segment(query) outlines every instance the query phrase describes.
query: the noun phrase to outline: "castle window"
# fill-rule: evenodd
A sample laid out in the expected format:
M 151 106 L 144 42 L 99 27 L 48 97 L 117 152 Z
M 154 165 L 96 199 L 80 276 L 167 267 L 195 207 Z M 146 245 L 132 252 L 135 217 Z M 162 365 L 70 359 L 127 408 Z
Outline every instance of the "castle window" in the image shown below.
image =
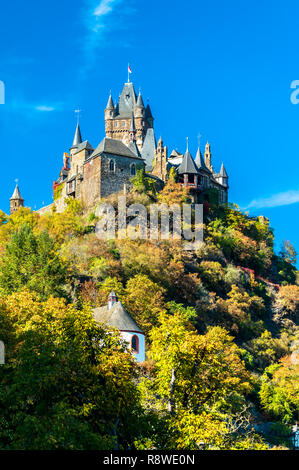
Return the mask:
M 132 176 L 136 176 L 136 166 L 137 165 L 133 164 L 131 166 L 131 174 Z
M 110 160 L 109 165 L 109 171 L 111 172 L 115 172 L 116 168 L 115 162 L 114 160 Z
M 122 123 L 123 127 L 126 127 L 126 121 L 123 121 Z
M 119 127 L 118 126 L 118 121 L 115 121 L 115 128 Z
M 137 335 L 134 335 L 132 338 L 131 343 L 131 347 L 132 351 L 138 354 L 139 352 L 139 339 Z

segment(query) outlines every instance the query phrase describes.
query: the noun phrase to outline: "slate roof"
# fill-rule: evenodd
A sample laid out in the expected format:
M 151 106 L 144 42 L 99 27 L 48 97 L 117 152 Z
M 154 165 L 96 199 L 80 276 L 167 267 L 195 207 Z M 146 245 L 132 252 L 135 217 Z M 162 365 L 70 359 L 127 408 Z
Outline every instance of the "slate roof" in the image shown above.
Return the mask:
M 122 141 L 105 137 L 91 155 L 90 158 L 92 158 L 96 156 L 104 153 L 109 154 L 116 155 L 133 158 L 135 159 L 142 160 L 141 158 L 135 155 L 133 151 L 128 148 Z
M 157 146 L 154 131 L 154 129 L 148 127 L 145 137 L 141 151 L 141 155 L 144 160 L 145 160 L 146 166 L 146 170 L 148 171 L 152 170 L 153 166 L 153 160 L 155 151 Z
M 224 163 L 222 163 L 220 171 L 219 176 L 226 177 L 228 177 L 228 175 L 223 164 Z
M 81 142 L 82 144 L 82 139 L 80 127 L 78 122 L 77 124 L 74 139 L 73 143 L 72 148 L 77 147 Z
M 94 150 L 90 143 L 86 140 L 85 141 L 78 145 L 76 151 L 73 153 L 75 154 L 83 150 L 93 151 Z
M 107 109 L 114 109 L 114 105 L 113 100 L 111 94 L 110 92 L 110 94 L 106 108 Z
M 190 150 L 187 150 L 178 169 L 178 173 L 181 174 L 198 174 L 199 172 L 197 166 L 192 157 L 189 151 Z
M 207 167 L 205 163 L 204 159 L 200 150 L 200 148 L 199 147 L 196 155 L 195 162 L 199 170 L 203 170 L 209 173 L 211 173 L 210 171 Z
M 22 199 L 18 185 L 16 183 L 16 186 L 13 193 L 12 198 L 11 196 L 10 200 L 22 200 Z
M 134 83 L 128 82 L 126 83 L 125 83 L 121 94 L 119 97 L 119 99 L 117 107 L 117 111 L 118 117 L 129 118 L 130 118 L 136 104 L 137 100 L 137 98 L 133 84 Z
M 93 316 L 96 322 L 102 324 L 116 328 L 117 328 L 121 331 L 129 331 L 143 333 L 136 323 L 131 317 L 124 307 L 121 302 L 116 302 L 109 310 L 107 306 L 100 307 L 93 309 Z
M 140 90 L 139 93 L 136 106 L 144 108 L 144 105 L 143 101 Z

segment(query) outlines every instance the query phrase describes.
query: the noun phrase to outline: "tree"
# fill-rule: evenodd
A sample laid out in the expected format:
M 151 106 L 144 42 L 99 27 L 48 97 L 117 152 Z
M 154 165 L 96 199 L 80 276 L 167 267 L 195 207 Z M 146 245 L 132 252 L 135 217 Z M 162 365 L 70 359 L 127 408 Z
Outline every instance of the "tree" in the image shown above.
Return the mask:
M 155 197 L 156 193 L 156 185 L 155 180 L 145 175 L 144 169 L 138 169 L 135 177 L 131 179 L 132 184 L 134 189 L 137 193 L 142 194 L 144 193 L 149 195 L 150 196 Z
M 124 303 L 128 311 L 145 333 L 148 333 L 152 327 L 158 323 L 158 318 L 160 313 L 165 310 L 164 300 L 165 290 L 155 283 L 145 275 L 140 274 L 128 280 L 125 290 Z
M 283 241 L 279 255 L 283 258 L 283 260 L 295 266 L 296 264 L 297 259 L 297 255 L 296 251 L 294 247 L 290 242 L 288 239 L 287 241 Z
M 26 224 L 20 227 L 17 231 L 13 233 L 9 242 L 5 249 L 5 252 L 0 264 L 0 287 L 3 292 L 10 293 L 20 290 L 26 287 L 30 290 L 38 293 L 42 298 L 46 298 L 51 295 L 62 296 L 66 295 L 63 287 L 66 282 L 67 267 L 61 261 L 55 251 L 54 241 L 46 231 L 35 235 L 31 226 Z
M 296 323 L 299 319 L 299 286 L 295 285 L 285 285 L 287 286 L 282 286 L 276 296 L 274 307 L 275 316 L 274 317 L 275 321 L 280 323 L 284 323 L 286 319 L 292 320 Z
M 121 341 L 117 333 L 107 332 L 95 324 L 89 309 L 77 310 L 60 299 L 51 298 L 44 302 L 40 301 L 34 294 L 24 291 L 2 299 L 0 312 L 11 319 L 13 325 L 14 345 L 8 348 L 8 359 L 5 366 L 0 367 L 0 408 L 1 412 L 0 449 L 49 449 L 106 449 L 127 448 L 138 435 L 138 415 L 140 411 L 138 394 L 133 381 L 135 374 L 135 365 L 132 357 Z M 3 327 L 1 322 L 0 329 L 1 337 Z
M 299 364 L 292 364 L 287 360 L 281 360 L 280 363 L 269 366 L 264 373 L 261 380 L 261 386 L 259 394 L 261 403 L 265 410 L 270 413 L 270 415 L 281 420 L 285 423 L 292 423 L 292 421 L 298 418 L 299 400 L 299 384 L 298 380 L 299 368 Z

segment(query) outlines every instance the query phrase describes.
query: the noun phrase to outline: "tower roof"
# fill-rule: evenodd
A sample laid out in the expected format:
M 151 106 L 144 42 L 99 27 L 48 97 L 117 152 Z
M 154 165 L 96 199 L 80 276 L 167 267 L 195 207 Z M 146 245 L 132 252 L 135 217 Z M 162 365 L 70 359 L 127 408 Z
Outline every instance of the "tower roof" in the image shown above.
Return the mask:
M 199 147 L 198 146 L 198 150 L 196 155 L 195 162 L 199 170 L 204 170 L 210 173 L 210 171 L 207 167 L 206 165 L 203 157 Z
M 82 139 L 80 127 L 78 121 L 76 128 L 75 134 L 72 147 L 73 148 L 77 147 L 78 145 L 82 143 Z
M 223 162 L 222 163 L 220 171 L 219 176 L 226 177 L 228 177 L 228 175 L 225 169 Z
M 20 191 L 18 185 L 19 184 L 16 184 L 12 197 L 11 196 L 10 200 L 23 200 L 23 198 L 21 196 Z
M 134 83 L 128 82 L 127 81 L 124 85 L 123 89 L 120 96 L 119 95 L 118 108 L 117 106 L 119 116 L 122 117 L 131 117 L 131 115 L 134 110 L 137 100 L 137 98 L 133 84 Z
M 109 309 L 107 305 L 97 308 L 93 309 L 93 314 L 94 318 L 97 323 L 102 323 L 107 325 L 118 329 L 121 331 L 129 331 L 134 332 L 143 333 L 136 323 L 131 317 L 124 307 L 121 302 L 118 301 Z
M 136 106 L 144 108 L 144 105 L 143 100 L 141 95 L 141 91 L 139 91 L 139 93 Z
M 141 158 L 136 156 L 136 154 L 132 152 L 129 147 L 125 145 L 122 141 L 105 137 L 100 143 L 96 149 L 93 152 L 89 158 L 92 158 L 101 154 L 106 153 L 104 154 L 109 154 L 127 157 L 142 160 Z
M 197 166 L 192 157 L 188 149 L 187 150 L 178 169 L 178 173 L 181 174 L 198 174 L 199 172 Z
M 113 100 L 111 95 L 111 91 L 109 97 L 108 102 L 106 107 L 107 111 L 109 109 L 114 109 L 114 105 Z
M 147 104 L 145 112 L 145 118 L 153 118 L 151 111 L 151 109 L 149 105 L 150 104 Z

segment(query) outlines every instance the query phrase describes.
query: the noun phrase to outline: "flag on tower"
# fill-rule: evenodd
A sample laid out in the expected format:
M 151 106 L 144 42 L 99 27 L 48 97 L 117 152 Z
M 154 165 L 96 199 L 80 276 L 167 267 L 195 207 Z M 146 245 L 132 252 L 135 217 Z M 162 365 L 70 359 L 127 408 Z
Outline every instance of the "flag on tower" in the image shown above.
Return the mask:
M 130 75 L 132 72 L 130 65 L 128 63 L 128 84 L 130 81 Z

